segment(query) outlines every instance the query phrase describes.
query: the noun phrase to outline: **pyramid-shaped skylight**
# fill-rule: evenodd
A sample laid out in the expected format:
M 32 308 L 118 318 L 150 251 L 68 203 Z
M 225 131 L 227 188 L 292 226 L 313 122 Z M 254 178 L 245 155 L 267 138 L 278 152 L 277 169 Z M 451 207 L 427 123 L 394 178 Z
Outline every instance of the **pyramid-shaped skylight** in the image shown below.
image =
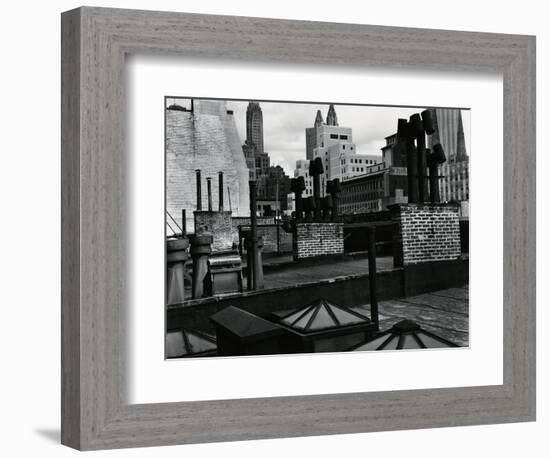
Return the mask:
M 357 351 L 393 350 L 410 349 L 439 348 L 457 347 L 456 344 L 450 341 L 421 328 L 418 324 L 410 320 L 403 320 L 396 324 L 390 329 L 379 334 L 373 338 L 361 344 L 355 346 L 350 350 Z
M 201 355 L 215 352 L 217 348 L 216 339 L 212 336 L 199 330 L 191 329 L 184 329 L 177 331 L 166 332 L 166 358 L 173 358 Z
M 325 299 L 320 299 L 281 318 L 280 323 L 298 331 L 305 332 L 310 332 L 365 323 L 371 323 L 369 318 L 347 307 L 338 305 Z

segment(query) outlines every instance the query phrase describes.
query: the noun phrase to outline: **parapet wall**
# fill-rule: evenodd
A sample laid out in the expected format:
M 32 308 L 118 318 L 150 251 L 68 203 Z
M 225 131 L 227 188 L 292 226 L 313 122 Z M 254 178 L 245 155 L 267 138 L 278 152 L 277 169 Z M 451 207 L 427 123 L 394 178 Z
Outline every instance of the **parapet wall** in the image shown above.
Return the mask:
M 337 255 L 344 255 L 343 223 L 339 222 L 300 222 L 296 224 L 294 236 L 294 258 L 298 260 L 303 259 L 322 256 Z
M 460 229 L 458 216 L 460 207 L 456 204 L 397 204 L 389 207 L 392 212 L 392 218 L 396 225 L 394 237 L 394 265 L 401 266 L 437 261 L 457 260 L 461 254 Z

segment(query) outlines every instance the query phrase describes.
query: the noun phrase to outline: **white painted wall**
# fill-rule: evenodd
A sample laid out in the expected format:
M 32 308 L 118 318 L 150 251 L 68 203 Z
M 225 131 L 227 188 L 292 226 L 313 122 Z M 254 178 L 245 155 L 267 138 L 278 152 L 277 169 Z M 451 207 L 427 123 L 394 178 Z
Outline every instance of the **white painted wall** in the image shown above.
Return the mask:
M 2 307 L 0 339 L 2 358 L 1 396 L 3 437 L 0 443 L 2 456 L 76 456 L 76 452 L 58 445 L 60 364 L 59 332 L 60 272 L 60 220 L 59 100 L 60 12 L 78 6 L 78 2 L 63 0 L 44 2 L 31 0 L 26 2 L 6 2 L 3 6 L 0 32 L 2 57 L 0 123 L 2 127 L 0 139 L 0 189 L 2 216 L 0 227 L 0 303 Z M 545 457 L 549 451 L 548 439 L 550 406 L 548 390 L 550 371 L 549 359 L 550 338 L 548 332 L 549 314 L 547 306 L 550 298 L 542 283 L 548 272 L 549 245 L 547 237 L 541 236 L 539 242 L 538 379 L 539 422 L 531 423 L 292 439 L 133 450 L 98 452 L 97 456 L 176 457 L 276 457 L 314 454 L 319 457 L 358 455 L 462 458 L 483 455 L 506 457 Z M 252 0 L 155 0 L 93 1 L 94 5 L 252 16 L 438 28 L 538 35 L 538 151 L 547 152 L 548 140 L 542 137 L 543 127 L 549 123 L 548 88 L 550 57 L 550 34 L 544 2 L 529 0 L 521 2 L 483 2 L 468 0 L 445 5 L 436 0 L 361 3 L 353 0 L 340 0 L 337 7 L 330 0 L 260 2 Z M 539 234 L 549 233 L 548 216 L 542 213 L 544 201 L 548 202 L 549 180 L 543 182 L 541 172 L 550 166 L 547 154 L 539 154 L 538 167 Z M 37 110 L 29 133 L 29 109 Z

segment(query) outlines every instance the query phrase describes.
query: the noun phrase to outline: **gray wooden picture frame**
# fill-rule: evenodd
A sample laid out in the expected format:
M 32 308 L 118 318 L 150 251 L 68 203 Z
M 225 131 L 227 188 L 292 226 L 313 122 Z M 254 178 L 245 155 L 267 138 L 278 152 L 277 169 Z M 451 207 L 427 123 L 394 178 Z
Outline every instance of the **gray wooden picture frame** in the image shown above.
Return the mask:
M 62 13 L 62 440 L 63 444 L 82 450 L 301 436 L 527 421 L 535 418 L 535 37 L 527 36 L 236 17 L 85 7 Z M 390 67 L 497 72 L 503 74 L 504 100 L 504 222 L 503 385 L 211 401 L 132 405 L 126 401 L 125 340 L 126 275 L 125 268 L 125 175 L 125 54 L 146 53 L 283 62 L 382 66 Z

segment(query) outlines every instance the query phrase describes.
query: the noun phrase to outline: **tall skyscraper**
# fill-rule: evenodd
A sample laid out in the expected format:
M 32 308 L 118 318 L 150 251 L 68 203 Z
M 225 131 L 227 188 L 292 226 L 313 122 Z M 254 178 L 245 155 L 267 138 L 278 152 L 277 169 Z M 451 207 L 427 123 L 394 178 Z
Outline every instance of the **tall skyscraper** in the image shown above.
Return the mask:
M 261 108 L 258 102 L 249 102 L 246 115 L 246 134 L 247 136 L 246 140 L 247 144 L 256 146 L 256 154 L 260 154 L 264 153 L 263 132 L 263 117 Z
M 324 121 L 320 110 L 318 110 L 316 116 L 313 127 L 306 128 L 306 160 L 313 160 L 313 150 L 320 145 L 318 145 L 318 131 L 319 127 L 323 125 Z

